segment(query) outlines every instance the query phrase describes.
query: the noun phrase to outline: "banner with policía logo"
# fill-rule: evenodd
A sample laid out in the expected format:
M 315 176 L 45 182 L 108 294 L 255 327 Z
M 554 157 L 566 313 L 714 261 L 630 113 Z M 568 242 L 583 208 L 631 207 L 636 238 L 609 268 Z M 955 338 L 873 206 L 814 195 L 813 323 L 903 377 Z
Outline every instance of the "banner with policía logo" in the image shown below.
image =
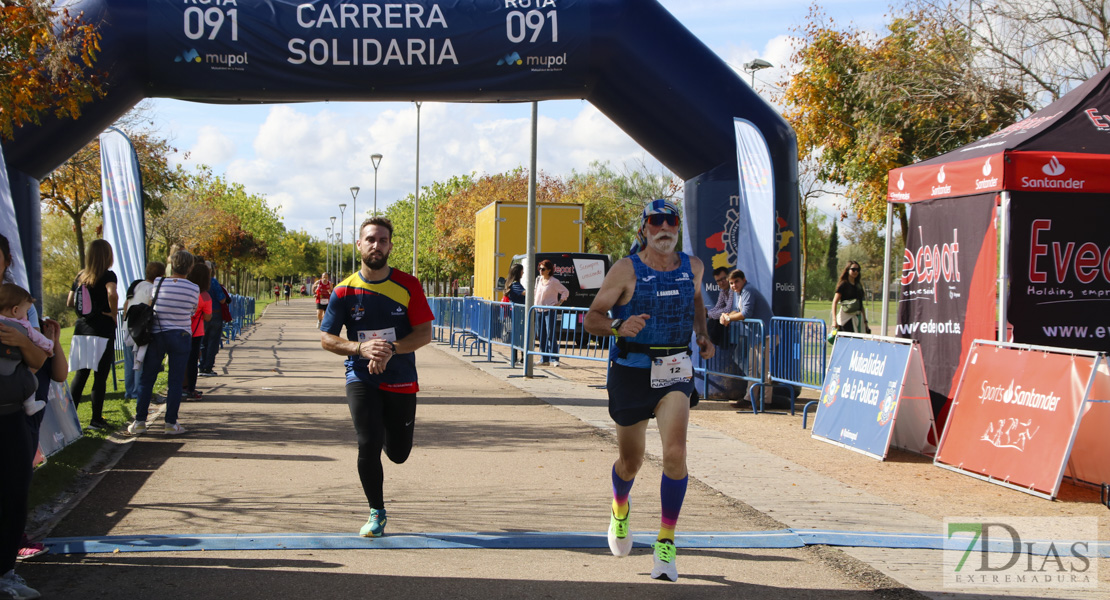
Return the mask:
M 1093 352 L 975 340 L 967 358 L 935 459 L 936 465 L 1046 498 L 1056 496 L 1085 412 L 1094 380 L 1104 356 Z M 1103 440 L 1098 461 L 1105 464 L 1108 448 L 1106 431 L 1092 432 Z
M 892 446 L 923 454 L 930 454 L 934 448 L 930 440 L 935 437 L 934 424 L 920 347 L 914 340 L 844 333 L 838 336 L 821 391 L 812 437 L 883 460 Z

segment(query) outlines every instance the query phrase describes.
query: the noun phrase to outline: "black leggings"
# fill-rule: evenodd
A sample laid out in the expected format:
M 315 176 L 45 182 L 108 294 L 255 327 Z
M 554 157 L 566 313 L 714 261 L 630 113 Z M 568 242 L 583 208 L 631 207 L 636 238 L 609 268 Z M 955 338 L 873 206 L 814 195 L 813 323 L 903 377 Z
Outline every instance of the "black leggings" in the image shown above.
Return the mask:
M 413 442 L 416 407 L 416 394 L 387 392 L 361 382 L 355 382 L 346 384 L 346 394 L 357 437 L 358 447 L 357 469 L 370 509 L 384 509 L 383 481 L 384 477 L 381 455 L 383 449 L 390 460 L 398 465 L 405 462 L 410 454 Z
M 32 464 L 35 449 L 32 443 L 32 435 L 26 415 L 21 411 L 0 418 L 0 574 L 6 573 L 14 567 L 24 531 L 32 471 Z
M 106 390 L 106 383 L 109 375 L 112 371 L 115 359 L 114 338 L 107 338 L 107 345 L 95 371 L 91 396 L 92 404 L 92 420 L 102 420 L 102 413 Z M 79 405 L 91 369 L 78 369 L 71 384 L 71 391 L 75 405 Z

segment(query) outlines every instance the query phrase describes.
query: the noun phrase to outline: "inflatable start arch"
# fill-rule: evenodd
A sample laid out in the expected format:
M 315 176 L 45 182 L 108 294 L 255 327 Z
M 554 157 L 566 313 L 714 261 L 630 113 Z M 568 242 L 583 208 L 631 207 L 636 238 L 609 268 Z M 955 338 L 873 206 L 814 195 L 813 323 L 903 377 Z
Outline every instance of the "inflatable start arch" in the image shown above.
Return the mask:
M 96 68 L 109 74 L 106 96 L 84 107 L 79 120 L 46 120 L 42 126 L 22 128 L 4 148 L 26 255 L 33 288 L 41 279 L 38 181 L 144 97 L 166 97 L 204 102 L 235 103 L 318 101 L 413 101 L 488 102 L 587 99 L 685 182 L 686 240 L 707 265 L 734 264 L 739 184 L 734 117 L 752 122 L 766 142 L 773 168 L 760 178 L 774 184 L 779 244 L 773 307 L 776 315 L 797 316 L 800 307 L 796 138 L 787 123 L 720 59 L 653 0 L 75 0 L 67 8 L 100 26 L 102 50 Z

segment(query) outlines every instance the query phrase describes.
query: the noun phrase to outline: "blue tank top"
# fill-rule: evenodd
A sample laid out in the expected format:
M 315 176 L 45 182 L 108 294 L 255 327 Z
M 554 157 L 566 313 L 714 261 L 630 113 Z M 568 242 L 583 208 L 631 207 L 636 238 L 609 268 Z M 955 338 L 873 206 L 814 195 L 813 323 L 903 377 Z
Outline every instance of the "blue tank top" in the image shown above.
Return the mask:
M 630 256 L 635 271 L 636 285 L 634 295 L 627 304 L 614 307 L 612 311 L 615 318 L 627 319 L 631 315 L 648 314 L 651 318 L 646 320 L 646 326 L 634 337 L 626 339 L 632 342 L 649 345 L 688 347 L 693 329 L 694 313 L 695 281 L 688 254 L 680 253 L 681 263 L 677 269 L 670 271 L 657 271 L 647 266 L 636 253 Z M 620 364 L 632 367 L 649 368 L 651 361 L 647 355 L 640 353 L 630 353 L 624 358 L 618 358 L 619 352 L 614 342 L 611 348 L 610 358 Z

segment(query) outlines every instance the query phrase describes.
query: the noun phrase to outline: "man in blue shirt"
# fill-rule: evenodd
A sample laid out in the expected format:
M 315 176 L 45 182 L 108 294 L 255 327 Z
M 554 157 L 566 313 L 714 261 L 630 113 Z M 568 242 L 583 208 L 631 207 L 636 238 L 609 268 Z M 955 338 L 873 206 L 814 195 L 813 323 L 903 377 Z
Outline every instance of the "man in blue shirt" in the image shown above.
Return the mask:
M 747 328 L 742 324 L 737 326 L 745 328 L 737 338 L 734 359 L 742 374 L 760 372 L 760 362 L 764 352 L 765 341 L 769 332 L 772 313 L 770 306 L 756 288 L 748 285 L 743 271 L 736 269 L 729 276 L 729 285 L 731 289 L 733 302 L 730 311 L 719 316 L 719 323 L 726 328 L 733 322 L 742 322 L 746 320 L 759 320 L 763 326 L 763 340 L 754 340 L 749 337 Z M 739 409 L 738 402 L 732 405 Z
M 203 376 L 217 376 L 213 369 L 215 360 L 221 344 L 223 325 L 222 307 L 228 303 L 230 299 L 222 286 L 217 280 L 215 267 L 213 261 L 205 261 L 212 274 L 212 278 L 208 293 L 212 301 L 212 311 L 211 320 L 205 324 L 205 332 L 201 346 L 198 373 Z

